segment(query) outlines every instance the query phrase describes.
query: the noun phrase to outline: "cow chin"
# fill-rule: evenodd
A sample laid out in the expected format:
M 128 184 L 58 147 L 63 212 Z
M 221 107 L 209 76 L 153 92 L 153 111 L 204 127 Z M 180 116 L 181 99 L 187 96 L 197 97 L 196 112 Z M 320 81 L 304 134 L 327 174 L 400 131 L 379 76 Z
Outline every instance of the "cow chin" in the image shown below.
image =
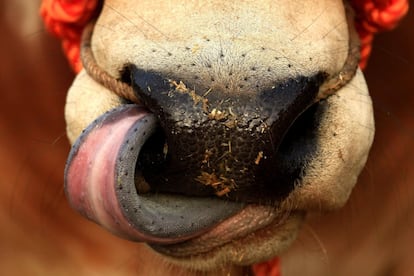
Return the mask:
M 235 6 L 223 1 L 212 1 L 202 6 L 191 4 L 181 6 L 165 1 L 132 1 L 140 10 L 128 9 L 131 1 L 106 1 L 94 32 L 92 47 L 98 66 L 114 78 L 129 84 L 142 101 L 137 107 L 97 82 L 88 72 L 82 71 L 76 78 L 68 93 L 65 112 L 68 136 L 73 146 L 66 172 L 66 191 L 72 206 L 83 214 L 117 235 L 131 240 L 147 242 L 154 250 L 173 262 L 192 269 L 211 270 L 227 264 L 248 265 L 269 259 L 285 250 L 294 240 L 306 215 L 310 213 L 327 211 L 344 206 L 366 161 L 374 137 L 374 123 L 371 99 L 360 69 L 348 83 L 327 98 L 318 98 L 323 83 L 343 69 L 351 49 L 346 15 L 342 1 L 303 1 L 300 5 L 292 1 L 281 7 L 269 0 L 268 8 L 243 0 Z M 130 128 L 143 135 L 154 129 L 148 122 L 158 121 L 166 134 L 164 146 L 158 153 L 163 162 L 160 171 L 147 173 L 144 178 L 137 174 L 144 188 L 137 187 L 139 199 L 131 199 L 129 194 L 123 185 L 124 167 L 135 170 L 135 164 L 126 164 L 119 152 L 126 153 L 123 144 L 130 143 L 130 130 L 112 127 L 126 114 L 135 121 Z M 215 198 L 205 204 L 214 210 L 209 222 L 201 220 L 191 224 L 191 219 L 198 219 L 194 209 L 204 205 L 189 205 L 187 198 Z M 170 214 L 187 221 L 183 224 L 158 214 L 158 206 L 140 215 L 144 219 L 155 213 L 155 217 L 144 223 L 133 217 L 143 205 L 149 201 L 151 206 L 170 205 L 161 207 L 159 213 Z M 112 179 L 102 193 L 85 185 L 96 185 L 99 172 L 106 173 L 107 169 L 123 172 Z M 111 151 L 113 139 L 120 148 L 104 167 L 104 153 Z M 86 172 L 84 166 L 94 167 L 96 158 L 102 163 L 93 173 Z M 298 10 L 305 12 L 301 18 L 292 20 L 291 13 Z M 97 149 L 93 154 L 88 153 L 85 144 Z M 85 176 L 91 183 L 84 184 L 78 175 Z M 97 198 L 110 195 L 103 205 Z M 154 194 L 146 198 L 146 193 L 155 187 Z M 164 164 L 168 158 L 173 161 L 170 168 Z M 102 139 L 102 133 L 108 133 L 112 138 Z M 143 142 L 137 138 L 136 146 L 142 147 Z M 168 194 L 161 200 L 155 198 L 161 194 Z M 217 132 L 228 140 L 220 141 Z M 170 197 L 176 188 L 179 195 Z M 175 199 L 179 208 L 171 207 Z M 180 174 L 170 174 L 179 168 Z M 151 165 L 160 159 L 151 159 Z M 112 214 L 109 205 L 116 209 Z M 184 210 L 181 217 L 177 210 Z

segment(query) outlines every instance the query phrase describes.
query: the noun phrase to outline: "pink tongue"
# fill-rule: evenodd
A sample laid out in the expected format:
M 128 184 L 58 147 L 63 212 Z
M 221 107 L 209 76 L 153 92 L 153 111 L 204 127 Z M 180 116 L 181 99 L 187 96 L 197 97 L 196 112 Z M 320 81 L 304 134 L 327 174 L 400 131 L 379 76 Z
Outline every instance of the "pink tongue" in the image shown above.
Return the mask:
M 65 174 L 65 188 L 67 196 L 72 207 L 88 218 L 103 226 L 112 232 L 124 238 L 132 240 L 163 244 L 177 243 L 201 235 L 222 221 L 244 208 L 243 204 L 225 201 L 214 198 L 194 198 L 177 195 L 166 195 L 154 194 L 138 195 L 135 188 L 134 177 L 136 163 L 140 149 L 145 142 L 154 132 L 157 127 L 156 118 L 141 107 L 134 105 L 124 105 L 103 115 L 86 128 L 73 146 L 66 165 Z

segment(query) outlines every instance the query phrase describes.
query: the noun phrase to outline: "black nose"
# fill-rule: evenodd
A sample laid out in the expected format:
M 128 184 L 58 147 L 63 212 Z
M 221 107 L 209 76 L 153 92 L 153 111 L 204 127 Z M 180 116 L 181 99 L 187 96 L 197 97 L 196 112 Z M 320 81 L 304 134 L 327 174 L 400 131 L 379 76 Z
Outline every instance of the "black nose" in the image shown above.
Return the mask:
M 320 86 L 326 77 L 322 72 L 311 76 L 301 76 L 277 82 L 268 87 L 258 87 L 256 91 L 234 91 L 210 89 L 208 85 L 196 87 L 190 82 L 155 72 L 142 70 L 130 65 L 128 71 L 135 90 L 148 109 L 158 117 L 160 128 L 155 136 L 141 151 L 137 167 L 152 191 L 167 192 L 190 195 L 206 196 L 210 195 L 225 196 L 230 199 L 254 202 L 258 200 L 277 199 L 286 195 L 291 191 L 300 171 L 293 169 L 285 170 L 278 159 L 278 150 L 287 132 L 298 117 L 314 103 Z

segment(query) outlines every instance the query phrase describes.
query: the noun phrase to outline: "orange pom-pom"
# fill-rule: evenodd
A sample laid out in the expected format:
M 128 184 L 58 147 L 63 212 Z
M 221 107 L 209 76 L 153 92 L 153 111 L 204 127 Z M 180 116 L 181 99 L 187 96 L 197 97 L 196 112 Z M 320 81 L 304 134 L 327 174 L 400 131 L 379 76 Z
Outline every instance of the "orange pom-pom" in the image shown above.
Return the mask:
M 65 54 L 68 58 L 71 65 L 75 72 L 79 72 L 82 68 L 79 54 L 80 50 L 80 38 L 84 27 L 93 17 L 96 13 L 100 3 L 99 0 L 43 0 L 40 9 L 40 14 L 44 21 L 47 30 L 62 40 L 62 46 Z
M 391 30 L 391 29 L 395 28 L 398 23 L 406 14 L 408 12 L 409 6 L 408 0 L 352 0 L 351 3 L 355 10 L 356 14 L 356 25 L 361 41 L 361 56 L 360 67 L 365 68 L 368 59 L 371 51 L 373 35 L 381 31 Z

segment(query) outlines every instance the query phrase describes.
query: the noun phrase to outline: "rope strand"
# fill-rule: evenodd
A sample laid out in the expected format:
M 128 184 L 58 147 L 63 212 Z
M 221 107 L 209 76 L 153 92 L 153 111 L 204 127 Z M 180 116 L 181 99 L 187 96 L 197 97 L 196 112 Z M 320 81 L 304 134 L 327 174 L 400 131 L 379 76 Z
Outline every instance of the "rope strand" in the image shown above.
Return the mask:
M 91 41 L 94 25 L 95 27 L 95 21 L 91 21 L 85 28 L 82 36 L 81 43 L 81 52 L 80 54 L 82 63 L 86 72 L 96 81 L 105 87 L 119 96 L 128 100 L 134 103 L 140 103 L 140 101 L 137 97 L 131 86 L 127 84 L 116 79 L 105 71 L 97 64 L 91 48 Z
M 354 27 L 354 14 L 352 10 L 347 6 L 346 6 L 349 36 L 348 55 L 342 68 L 338 73 L 333 75 L 323 83 L 319 90 L 319 92 L 317 96 L 317 100 L 324 99 L 333 94 L 351 81 L 355 75 L 360 61 L 360 42 L 359 37 Z

